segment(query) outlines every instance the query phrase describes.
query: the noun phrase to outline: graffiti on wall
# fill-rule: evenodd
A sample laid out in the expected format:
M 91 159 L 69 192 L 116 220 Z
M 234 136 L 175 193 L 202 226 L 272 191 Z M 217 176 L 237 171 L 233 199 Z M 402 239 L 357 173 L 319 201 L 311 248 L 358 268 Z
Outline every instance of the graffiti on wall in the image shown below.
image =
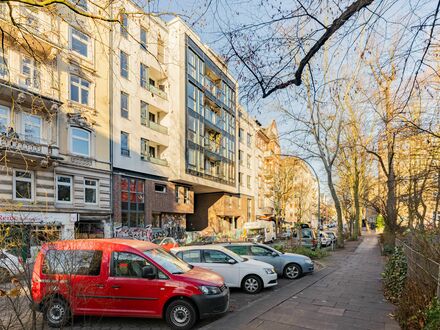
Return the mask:
M 119 227 L 115 228 L 115 237 L 120 238 L 128 238 L 141 240 L 146 241 L 150 241 L 155 238 L 153 238 L 153 232 L 151 226 L 148 226 L 144 228 L 138 227 L 130 227 L 122 226 L 124 227 Z
M 172 237 L 177 240 L 181 240 L 185 238 L 186 229 L 186 219 L 185 215 L 181 214 L 172 214 L 164 213 L 161 218 L 162 222 L 162 228 L 165 232 L 167 237 Z

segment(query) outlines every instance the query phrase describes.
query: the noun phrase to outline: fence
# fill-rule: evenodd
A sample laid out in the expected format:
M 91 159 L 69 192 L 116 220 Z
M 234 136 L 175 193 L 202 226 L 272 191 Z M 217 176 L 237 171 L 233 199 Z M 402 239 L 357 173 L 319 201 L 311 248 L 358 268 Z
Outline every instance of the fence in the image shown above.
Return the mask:
M 405 242 L 401 241 L 403 240 L 396 239 L 396 245 L 402 248 L 407 260 L 408 268 L 408 277 L 412 278 L 432 286 L 432 287 L 436 287 L 436 293 L 438 298 L 440 299 L 440 264 L 433 260 L 425 256 L 419 252 L 415 250 Z

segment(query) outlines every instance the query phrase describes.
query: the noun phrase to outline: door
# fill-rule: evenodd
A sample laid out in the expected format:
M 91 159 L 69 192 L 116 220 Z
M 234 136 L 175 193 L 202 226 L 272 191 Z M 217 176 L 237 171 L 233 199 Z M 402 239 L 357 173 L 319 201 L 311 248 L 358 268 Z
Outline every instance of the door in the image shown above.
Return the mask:
M 209 269 L 221 275 L 224 279 L 227 286 L 232 287 L 240 287 L 241 283 L 239 264 L 237 261 L 235 264 L 231 264 L 227 261 L 233 258 L 223 252 L 218 250 L 207 249 L 203 251 L 203 263 L 202 267 Z
M 279 274 L 282 264 L 281 266 L 282 261 L 280 255 L 274 256 L 273 257 L 272 253 L 275 252 L 270 249 L 263 246 L 256 245 L 252 245 L 250 248 L 251 254 L 253 259 L 268 263 L 274 267 Z
M 145 316 L 157 314 L 158 306 L 159 294 L 161 286 L 161 280 L 157 279 L 146 279 L 142 277 L 142 268 L 148 265 L 151 265 L 147 259 L 142 256 L 128 252 L 113 252 L 112 257 L 110 271 L 110 276 L 108 280 L 108 293 L 113 302 L 113 310 L 116 314 Z

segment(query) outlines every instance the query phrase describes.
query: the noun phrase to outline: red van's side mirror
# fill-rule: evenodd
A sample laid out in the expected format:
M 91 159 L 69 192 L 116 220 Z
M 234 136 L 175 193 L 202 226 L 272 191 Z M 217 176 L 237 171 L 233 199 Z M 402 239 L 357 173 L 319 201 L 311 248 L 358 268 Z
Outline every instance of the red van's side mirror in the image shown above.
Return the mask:
M 156 278 L 156 268 L 150 265 L 149 265 L 142 267 L 142 277 L 148 279 L 152 279 Z

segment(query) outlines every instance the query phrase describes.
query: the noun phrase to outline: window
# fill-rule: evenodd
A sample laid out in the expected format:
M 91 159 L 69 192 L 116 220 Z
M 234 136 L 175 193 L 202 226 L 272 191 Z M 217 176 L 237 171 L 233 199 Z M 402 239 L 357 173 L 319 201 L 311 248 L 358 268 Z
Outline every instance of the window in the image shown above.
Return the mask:
M 142 159 L 146 157 L 148 158 L 149 141 L 147 139 L 141 138 L 141 157 Z
M 206 263 L 228 263 L 228 259 L 233 259 L 221 251 L 213 250 L 204 250 L 204 259 Z
M 143 227 L 145 224 L 145 214 L 144 193 L 145 188 L 144 184 L 144 180 L 140 179 L 125 177 L 121 177 L 121 218 L 122 226 L 135 227 Z
M 141 124 L 143 125 L 147 125 L 147 120 L 148 108 L 148 104 L 146 102 L 142 101 L 140 101 Z
M 234 246 L 230 245 L 231 246 L 227 246 L 227 250 L 228 249 L 237 254 L 242 256 L 245 255 L 249 255 L 248 248 L 248 246 L 244 245 L 238 245 Z
M 244 182 L 243 181 L 243 173 L 239 172 L 238 182 L 240 186 L 243 186 Z
M 8 73 L 9 72 L 8 67 L 8 61 L 7 57 L 8 55 L 7 51 L 0 47 L 0 76 L 6 76 Z
M 239 137 L 239 142 L 243 143 L 244 133 L 244 129 L 240 128 L 239 129 L 239 133 L 238 131 L 239 135 L 238 133 Z
M 91 41 L 90 37 L 76 29 L 72 27 L 70 29 L 70 46 L 71 50 L 84 57 L 88 58 L 90 57 Z
M 252 138 L 251 139 L 251 134 L 247 133 L 247 145 L 250 149 L 251 146 Z
M 10 109 L 4 106 L 0 105 L 0 133 L 6 133 L 10 124 Z
M 176 203 L 180 203 L 180 196 L 179 189 L 180 191 L 180 186 L 175 186 L 175 201 Z
M 201 251 L 199 250 L 191 250 L 189 251 L 183 251 L 179 253 L 178 257 L 189 263 L 200 263 L 201 261 Z
M 57 182 L 57 188 L 56 193 L 58 202 L 64 202 L 68 203 L 72 202 L 72 177 L 68 176 L 61 175 L 57 175 L 56 178 Z
M 121 76 L 127 79 L 129 78 L 129 58 L 127 54 L 125 52 L 121 51 L 120 52 L 120 72 Z
M 270 256 L 272 255 L 272 251 L 271 250 L 261 246 L 251 246 L 250 248 L 252 255 L 257 256 Z
M 23 58 L 22 56 L 21 67 L 21 72 L 25 79 L 21 83 L 28 87 L 39 89 L 41 85 L 40 74 L 40 66 L 38 62 L 33 58 L 28 57 L 24 56 Z
M 33 200 L 33 172 L 29 171 L 21 170 L 14 170 L 14 182 L 13 180 L 14 188 L 14 200 Z
M 147 32 L 145 28 L 141 27 L 140 30 L 140 45 L 141 49 L 146 50 L 147 50 Z
M 76 0 L 76 5 L 85 11 L 89 10 L 88 9 L 88 4 L 87 0 Z
M 166 185 L 160 184 L 155 184 L 155 191 L 158 192 L 162 193 L 166 193 Z
M 120 17 L 121 24 L 120 27 L 120 32 L 123 37 L 127 38 L 128 36 L 128 18 L 126 14 L 121 14 Z
M 90 155 L 90 132 L 81 128 L 73 127 L 71 129 L 71 153 L 79 155 L 89 157 Z
M 93 179 L 84 179 L 84 200 L 86 204 L 97 204 L 98 181 Z
M 70 100 L 76 102 L 80 103 L 84 105 L 89 105 L 90 83 L 90 82 L 86 80 L 75 75 L 70 74 Z
M 128 133 L 121 131 L 121 155 L 126 156 L 130 156 L 129 143 L 129 133 Z
M 239 164 L 242 165 L 243 165 L 244 155 L 242 150 L 239 150 L 238 158 L 239 160 Z
M 100 274 L 102 257 L 102 251 L 96 250 L 48 250 L 46 253 L 42 269 L 43 274 L 63 274 L 76 275 L 97 276 Z
M 145 266 L 150 265 L 146 259 L 137 255 L 132 253 L 122 252 L 113 252 L 111 272 L 111 276 L 120 277 L 138 278 L 142 278 L 142 270 Z
M 184 204 L 189 204 L 190 202 L 190 191 L 188 187 L 184 187 Z
M 148 68 L 145 64 L 141 63 L 140 64 L 140 83 L 141 87 L 145 88 L 149 87 L 147 86 L 148 78 Z
M 152 146 L 149 146 L 149 151 L 148 153 L 150 158 L 156 158 L 156 148 Z
M 149 112 L 149 120 L 150 122 L 154 122 L 155 124 L 156 120 L 156 114 L 155 114 L 151 112 Z
M 155 87 L 156 81 L 150 78 L 149 79 L 149 85 L 150 85 L 154 87 Z
M 248 175 L 247 178 L 247 188 L 251 188 L 251 176 Z
M 252 199 L 248 198 L 247 201 L 247 218 L 249 222 L 251 220 L 252 212 Z
M 251 155 L 249 154 L 247 154 L 247 168 L 250 169 L 251 167 Z
M 126 118 L 128 119 L 128 115 L 129 113 L 128 109 L 129 103 L 129 96 L 127 93 L 123 92 L 121 92 L 120 103 L 121 113 L 121 117 Z
M 28 141 L 36 143 L 40 143 L 42 126 L 42 119 L 41 117 L 25 113 L 23 113 L 23 131 L 25 135 L 25 140 Z

